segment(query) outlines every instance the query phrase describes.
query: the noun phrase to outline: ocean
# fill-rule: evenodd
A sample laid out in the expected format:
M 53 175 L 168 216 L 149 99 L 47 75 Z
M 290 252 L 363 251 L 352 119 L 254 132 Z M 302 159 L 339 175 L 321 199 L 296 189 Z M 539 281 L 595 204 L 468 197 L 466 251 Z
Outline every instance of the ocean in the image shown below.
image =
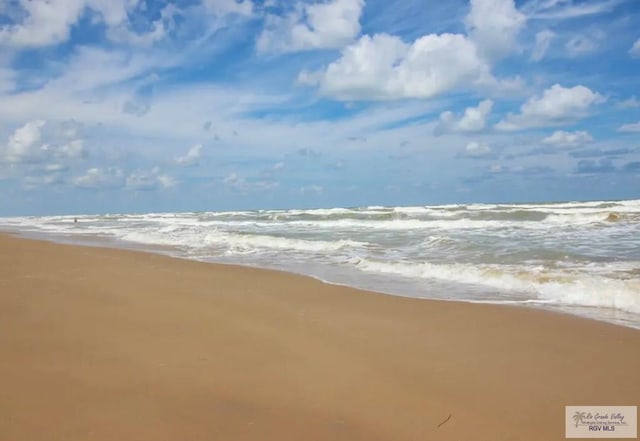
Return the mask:
M 588 317 L 640 329 L 640 200 L 529 204 L 486 204 L 391 207 L 332 208 L 328 209 L 88 215 L 0 218 L 0 229 L 32 237 L 81 244 L 133 248 L 201 261 L 238 264 L 282 270 L 311 276 L 327 282 L 398 295 L 422 298 L 519 305 L 542 308 Z

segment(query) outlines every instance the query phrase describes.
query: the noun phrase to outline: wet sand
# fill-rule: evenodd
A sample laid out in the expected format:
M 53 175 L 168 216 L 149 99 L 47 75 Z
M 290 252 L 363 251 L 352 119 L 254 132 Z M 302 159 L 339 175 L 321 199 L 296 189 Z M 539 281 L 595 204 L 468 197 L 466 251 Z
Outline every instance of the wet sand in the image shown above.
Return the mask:
M 324 284 L 307 277 L 237 266 L 208 264 L 131 251 L 62 245 L 0 235 L 0 440 L 14 441 L 65 440 L 145 441 L 180 440 L 456 440 L 564 440 L 564 405 L 640 405 L 640 331 L 585 319 L 531 309 L 402 298 Z

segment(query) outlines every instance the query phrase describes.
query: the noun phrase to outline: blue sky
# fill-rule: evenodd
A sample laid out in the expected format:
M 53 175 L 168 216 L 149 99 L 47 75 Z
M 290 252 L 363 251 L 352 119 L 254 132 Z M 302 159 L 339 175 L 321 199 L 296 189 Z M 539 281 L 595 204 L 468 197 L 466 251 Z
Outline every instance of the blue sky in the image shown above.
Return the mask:
M 640 0 L 446 0 L 329 0 L 307 1 L 257 0 L 0 0 L 0 215 L 120 212 L 225 210 L 238 209 L 640 198 Z

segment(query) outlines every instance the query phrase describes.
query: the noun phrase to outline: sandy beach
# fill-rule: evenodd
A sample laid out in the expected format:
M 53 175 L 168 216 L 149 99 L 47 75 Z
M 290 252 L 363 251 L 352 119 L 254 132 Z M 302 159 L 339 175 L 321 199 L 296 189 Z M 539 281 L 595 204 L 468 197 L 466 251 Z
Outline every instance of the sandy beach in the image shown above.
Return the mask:
M 1 235 L 0 240 L 0 441 L 67 440 L 397 440 L 564 440 L 564 405 L 640 405 L 640 331 L 585 319 L 525 308 L 419 300 L 378 294 L 325 284 L 303 276 L 235 266 L 207 264 L 132 251 L 62 245 Z

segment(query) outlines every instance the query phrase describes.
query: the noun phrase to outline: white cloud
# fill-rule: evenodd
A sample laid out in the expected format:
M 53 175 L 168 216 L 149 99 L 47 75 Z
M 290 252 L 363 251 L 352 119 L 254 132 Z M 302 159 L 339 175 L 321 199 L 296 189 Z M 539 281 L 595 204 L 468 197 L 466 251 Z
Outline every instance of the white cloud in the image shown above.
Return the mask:
M 0 149 L 0 161 L 16 164 L 19 163 L 44 163 L 52 161 L 64 161 L 82 157 L 85 153 L 84 140 L 79 138 L 75 139 L 63 139 L 62 141 L 53 139 L 47 142 L 43 141 L 43 130 L 46 124 L 45 120 L 33 120 L 16 129 L 9 137 L 6 147 Z
M 148 190 L 155 190 L 162 187 L 164 189 L 174 187 L 177 183 L 173 177 L 161 173 L 159 167 L 155 167 L 150 170 L 139 170 L 132 173 L 127 177 L 125 183 L 126 187 L 135 190 L 145 191 Z
M 74 139 L 63 144 L 53 145 L 49 145 L 43 150 L 51 152 L 52 156 L 58 159 L 75 158 L 81 157 L 85 154 L 84 139 Z
M 257 49 L 262 52 L 286 52 L 316 49 L 332 49 L 341 48 L 353 41 L 360 32 L 360 25 L 359 21 L 364 4 L 364 0 L 332 0 L 326 3 L 306 4 L 298 3 L 294 11 L 283 17 L 267 13 L 265 20 L 265 27 L 257 41 Z
M 591 106 L 605 101 L 604 97 L 584 86 L 580 85 L 568 88 L 556 84 L 542 92 L 542 96 L 533 96 L 522 105 L 519 114 L 510 113 L 494 127 L 500 130 L 519 130 L 528 128 L 558 125 L 577 120 L 587 115 Z
M 364 36 L 357 42 L 343 49 L 341 58 L 329 65 L 326 71 L 314 77 L 305 72 L 300 75 L 299 80 L 308 82 L 314 79 L 318 82 L 322 93 L 343 100 L 361 99 L 378 100 L 408 98 L 429 98 L 459 86 L 467 88 L 492 82 L 489 66 L 479 55 L 474 44 L 462 35 L 456 34 L 427 35 L 419 38 L 411 44 L 407 44 L 397 37 L 385 34 L 377 34 L 372 37 Z
M 73 27 L 84 17 L 89 17 L 92 25 L 104 24 L 106 37 L 115 42 L 137 46 L 147 46 L 165 38 L 167 34 L 176 24 L 174 19 L 175 15 L 184 15 L 184 11 L 172 3 L 165 5 L 155 21 L 144 23 L 148 18 L 141 11 L 147 7 L 143 0 L 19 0 L 17 4 L 19 12 L 14 14 L 15 22 L 0 27 L 0 44 L 6 44 L 17 47 L 43 47 L 63 43 L 69 40 Z M 217 17 L 232 14 L 251 15 L 254 7 L 250 0 L 239 2 L 232 0 L 204 0 L 204 8 Z M 133 29 L 148 28 L 141 33 Z M 130 21 L 130 17 L 135 15 L 135 19 Z
M 84 1 L 74 0 L 69 1 L 63 0 L 46 1 L 42 0 L 36 0 L 29 2 L 21 2 L 26 16 L 22 24 L 4 25 L 0 30 L 0 42 L 7 42 L 19 46 L 43 46 L 65 41 L 69 38 L 70 28 L 77 20 L 80 14 L 86 6 Z
M 636 122 L 638 123 L 633 123 L 625 124 L 619 127 L 618 130 L 620 132 L 640 132 L 640 121 Z
M 486 125 L 486 120 L 491 111 L 493 104 L 493 100 L 484 100 L 479 103 L 477 107 L 470 107 L 466 108 L 463 115 L 457 121 L 454 114 L 450 111 L 444 112 L 440 115 L 439 122 L 434 131 L 437 134 L 447 132 L 474 132 L 483 130 Z
M 109 167 L 107 168 L 91 168 L 87 170 L 85 174 L 77 177 L 73 179 L 73 184 L 78 187 L 89 188 L 108 188 L 119 187 L 123 185 L 124 178 L 124 174 L 121 169 Z
M 481 87 L 497 89 L 520 87 L 521 82 L 498 81 L 491 74 L 491 62 L 508 54 L 514 49 L 517 35 L 527 20 L 515 7 L 513 0 L 473 0 L 466 21 L 468 35 L 447 33 L 425 35 L 408 44 L 397 36 L 386 34 L 365 35 L 342 50 L 341 57 L 323 70 L 314 72 L 302 71 L 298 77 L 298 83 L 319 86 L 321 93 L 343 100 L 384 100 L 410 98 L 430 98 L 455 88 L 470 89 Z
M 543 139 L 542 141 L 544 144 L 553 145 L 561 147 L 577 147 L 585 144 L 593 140 L 593 139 L 589 133 L 585 131 L 576 131 L 572 132 L 562 131 L 555 131 L 553 134 Z
M 538 61 L 542 60 L 545 56 L 551 44 L 551 42 L 555 36 L 555 33 L 547 29 L 536 33 L 535 40 L 535 45 L 531 55 L 531 61 Z
M 202 148 L 203 148 L 202 144 L 196 144 L 189 149 L 186 155 L 179 157 L 175 159 L 176 164 L 182 166 L 192 166 L 197 164 L 202 152 Z
M 13 134 L 9 137 L 7 145 L 3 156 L 5 161 L 10 163 L 29 162 L 42 160 L 45 145 L 40 144 L 42 136 L 42 129 L 47 122 L 43 120 L 34 120 L 15 130 Z
M 155 70 L 159 70 L 171 66 L 177 62 L 175 58 L 166 55 L 162 56 L 152 51 L 135 53 L 135 54 L 125 51 L 88 47 L 78 47 L 70 59 L 63 74 L 47 83 L 41 91 L 54 93 L 71 92 L 76 94 L 94 92 L 99 88 L 109 86 L 137 78 L 139 83 L 147 84 L 155 78 L 151 73 Z M 91 97 L 96 99 L 104 95 Z
M 69 167 L 69 161 L 76 159 L 84 155 L 84 141 L 80 139 L 69 139 L 63 138 L 62 142 L 58 142 L 54 139 L 47 142 L 43 141 L 45 137 L 44 128 L 47 123 L 43 120 L 33 120 L 16 129 L 8 138 L 6 145 L 0 147 L 0 170 L 4 164 L 9 176 L 19 177 L 23 186 L 28 189 L 33 189 L 45 185 L 59 184 L 64 182 L 63 174 Z
M 99 15 L 101 21 L 110 27 L 119 25 L 127 19 L 127 12 L 133 9 L 137 4 L 137 0 L 34 0 L 27 1 L 22 0 L 20 4 L 23 10 L 24 20 L 20 23 L 0 27 L 0 42 L 5 42 L 17 46 L 35 47 L 56 44 L 67 41 L 70 35 L 71 28 L 88 8 Z
M 475 42 L 481 53 L 489 59 L 500 58 L 510 53 L 515 45 L 517 35 L 526 24 L 526 17 L 516 8 L 513 0 L 471 0 L 471 9 L 465 21 L 470 38 Z
M 479 158 L 491 156 L 493 155 L 493 151 L 489 145 L 484 142 L 480 142 L 474 141 L 467 144 L 463 153 L 462 152 L 462 156 L 473 158 Z
M 638 38 L 632 46 L 629 51 L 629 54 L 634 57 L 640 57 L 640 38 Z

